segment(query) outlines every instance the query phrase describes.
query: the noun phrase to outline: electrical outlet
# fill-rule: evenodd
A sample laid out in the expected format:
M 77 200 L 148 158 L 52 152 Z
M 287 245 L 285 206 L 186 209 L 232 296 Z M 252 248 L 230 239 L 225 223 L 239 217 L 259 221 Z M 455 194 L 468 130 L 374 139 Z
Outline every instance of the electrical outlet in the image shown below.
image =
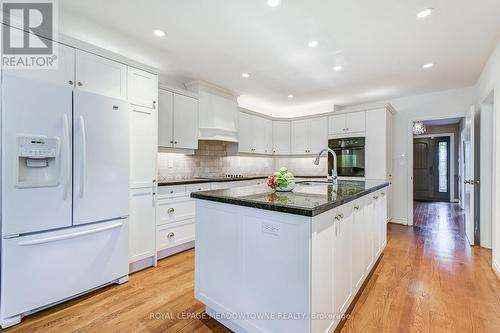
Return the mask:
M 168 160 L 168 168 L 173 168 L 174 167 L 174 163 L 173 160 Z
M 265 233 L 275 235 L 279 235 L 279 226 L 277 225 L 265 223 L 262 223 L 262 232 Z

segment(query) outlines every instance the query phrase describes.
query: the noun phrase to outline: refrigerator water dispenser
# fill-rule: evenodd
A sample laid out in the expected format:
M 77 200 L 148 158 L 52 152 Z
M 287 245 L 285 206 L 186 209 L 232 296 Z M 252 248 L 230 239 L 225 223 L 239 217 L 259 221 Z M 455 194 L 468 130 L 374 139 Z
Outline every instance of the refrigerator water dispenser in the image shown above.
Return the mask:
M 57 137 L 35 136 L 17 136 L 18 147 L 17 152 L 17 178 L 16 187 L 22 188 L 37 187 L 44 187 L 59 186 L 59 181 L 60 165 L 59 161 L 60 145 L 60 139 Z

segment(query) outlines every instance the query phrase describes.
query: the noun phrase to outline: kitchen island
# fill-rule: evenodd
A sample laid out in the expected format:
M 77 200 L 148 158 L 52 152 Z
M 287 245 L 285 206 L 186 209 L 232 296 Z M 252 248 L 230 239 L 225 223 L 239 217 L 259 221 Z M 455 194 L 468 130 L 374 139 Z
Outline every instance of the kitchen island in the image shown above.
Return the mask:
M 310 181 L 298 183 L 293 192 L 274 192 L 264 185 L 242 187 L 220 190 L 194 192 L 190 195 L 196 199 L 196 224 L 195 297 L 206 305 L 206 313 L 236 332 L 331 332 L 338 328 L 382 255 L 386 242 L 387 204 L 387 182 L 355 182 L 339 181 L 338 185 Z

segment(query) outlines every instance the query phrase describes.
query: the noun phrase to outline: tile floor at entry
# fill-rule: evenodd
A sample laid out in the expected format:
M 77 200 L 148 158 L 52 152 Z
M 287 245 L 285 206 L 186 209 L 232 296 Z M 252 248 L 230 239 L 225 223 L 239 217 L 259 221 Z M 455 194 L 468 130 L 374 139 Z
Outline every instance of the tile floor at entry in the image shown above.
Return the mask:
M 358 301 L 350 318 L 341 332 L 451 332 L 455 333 L 468 332 L 494 333 L 500 331 L 500 282 L 491 268 L 491 251 L 477 247 L 470 248 L 465 239 L 460 214 L 453 204 L 433 203 L 419 207 L 418 214 L 419 227 L 412 228 L 390 223 L 388 229 L 388 242 L 385 254 Z M 220 324 L 203 314 L 204 306 L 193 298 L 194 270 L 194 250 L 190 250 L 160 261 L 158 267 L 131 275 L 129 283 L 119 286 L 111 286 L 25 318 L 22 324 L 4 331 L 11 333 L 18 332 L 180 332 L 231 332 Z

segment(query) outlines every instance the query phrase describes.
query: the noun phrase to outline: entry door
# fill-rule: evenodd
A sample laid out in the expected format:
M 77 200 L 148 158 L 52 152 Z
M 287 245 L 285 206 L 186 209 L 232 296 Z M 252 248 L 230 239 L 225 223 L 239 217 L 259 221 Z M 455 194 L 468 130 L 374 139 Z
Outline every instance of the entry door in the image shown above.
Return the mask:
M 434 171 L 433 168 L 434 158 L 433 160 L 434 152 L 434 146 L 428 138 L 424 138 L 420 139 L 414 139 L 414 200 L 430 200 L 433 196 Z
M 414 190 L 414 199 L 425 201 L 450 201 L 450 189 L 452 180 L 450 176 L 450 141 L 449 137 L 432 138 L 422 138 L 414 139 L 414 177 L 415 181 Z
M 474 213 L 475 208 L 474 201 L 475 189 L 474 168 L 474 142 L 475 110 L 473 105 L 467 115 L 465 121 L 465 126 L 466 140 L 464 143 L 464 198 L 465 220 L 465 227 L 466 235 L 470 244 L 474 245 Z

